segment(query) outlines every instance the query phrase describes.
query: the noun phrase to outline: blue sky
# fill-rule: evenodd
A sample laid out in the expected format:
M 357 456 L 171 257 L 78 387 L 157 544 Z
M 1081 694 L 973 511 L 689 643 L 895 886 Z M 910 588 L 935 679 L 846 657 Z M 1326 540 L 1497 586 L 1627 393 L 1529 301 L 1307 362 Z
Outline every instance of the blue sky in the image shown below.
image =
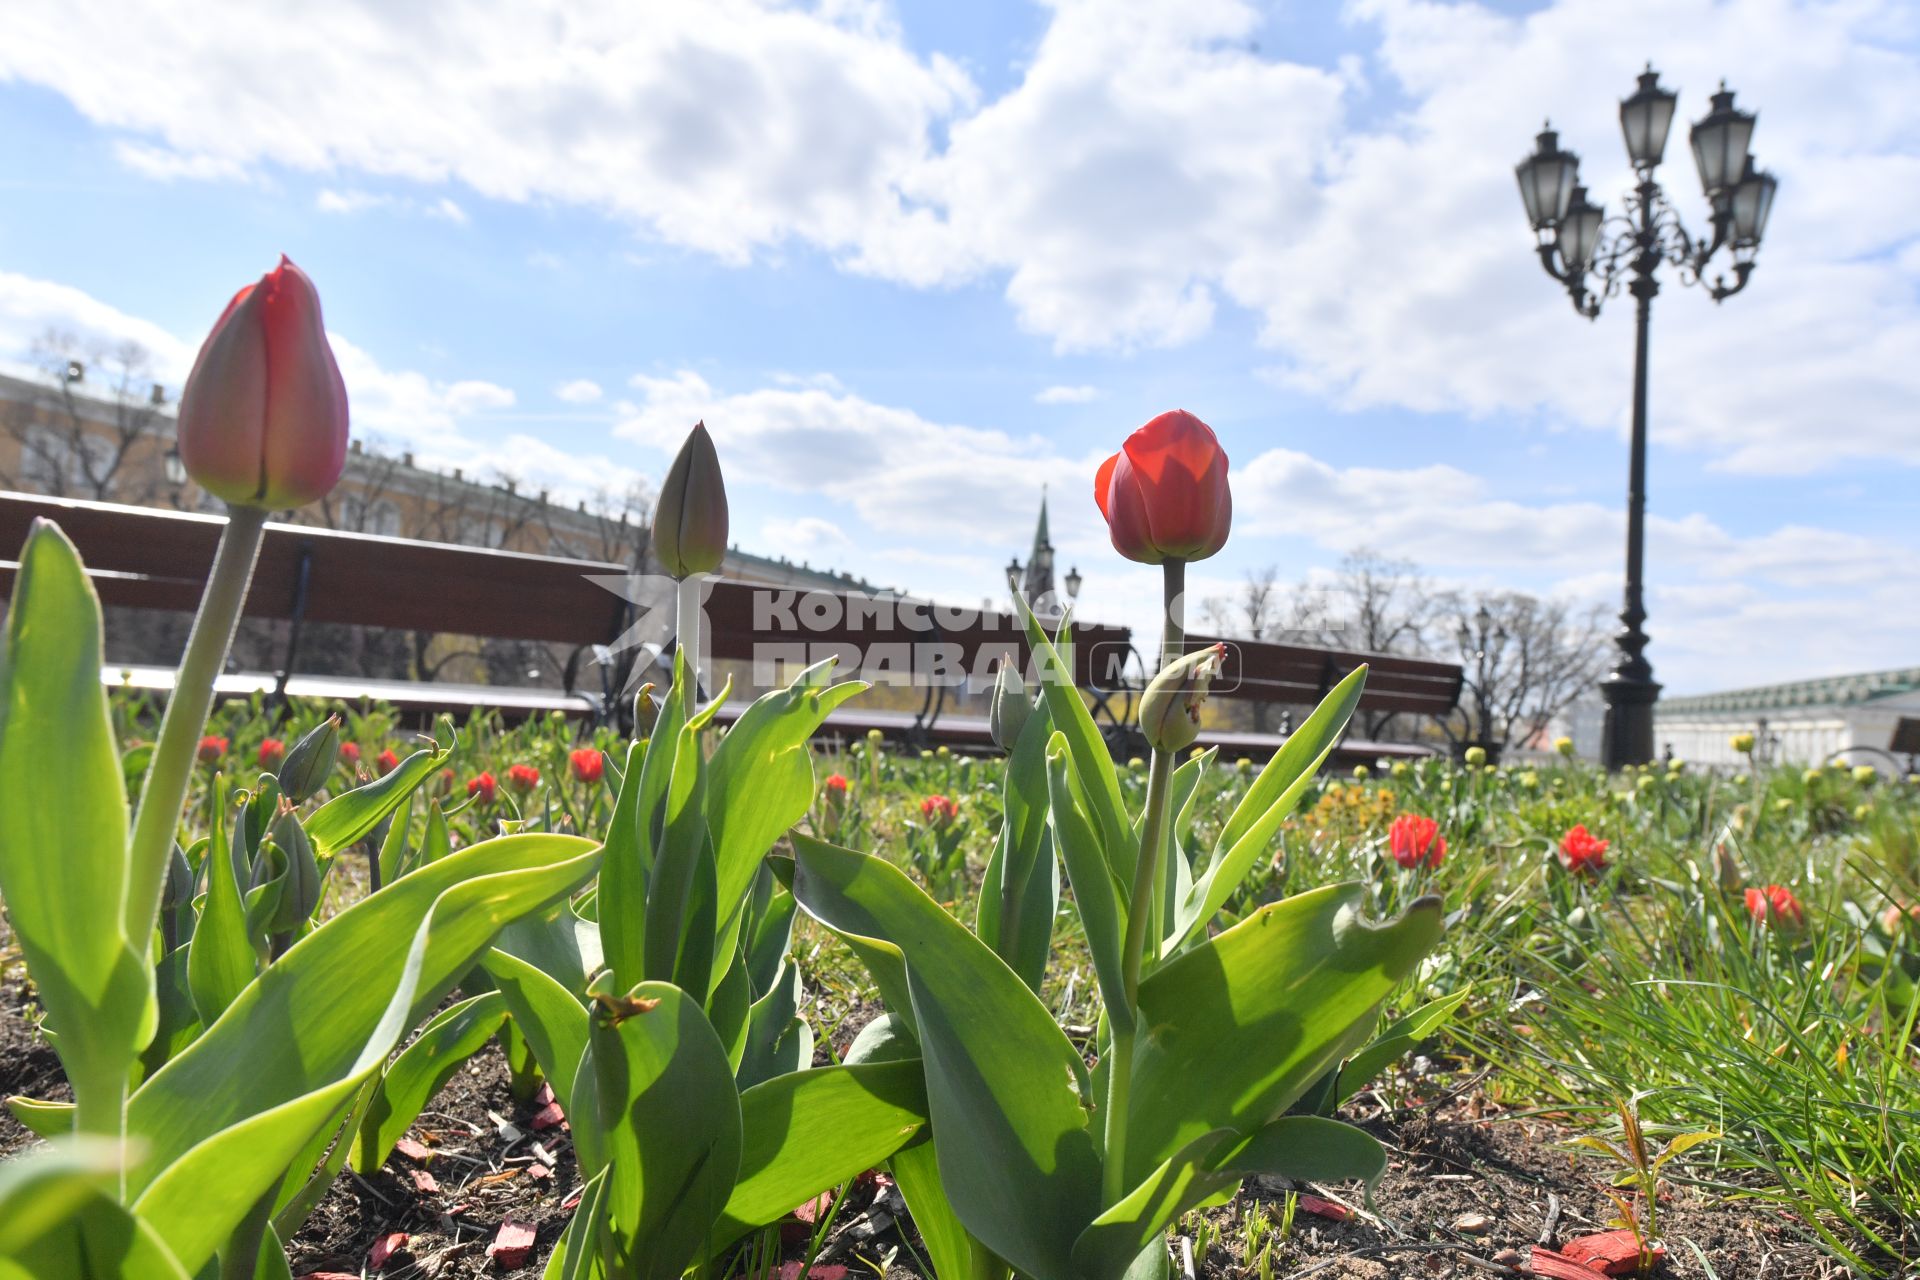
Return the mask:
M 286 251 L 319 283 L 363 437 L 432 461 L 574 493 L 659 474 L 681 432 L 704 416 L 728 468 L 741 544 L 955 599 L 979 599 L 1026 543 L 1042 483 L 1051 484 L 1056 541 L 1086 577 L 1085 611 L 1130 622 L 1148 614 L 1155 578 L 1106 551 L 1088 488 L 1094 463 L 1154 412 L 1185 406 L 1213 424 L 1235 461 L 1237 525 L 1226 552 L 1195 571 L 1199 591 L 1227 591 L 1252 566 L 1311 576 L 1363 543 L 1422 563 L 1440 581 L 1615 601 L 1632 335 L 1624 298 L 1589 325 L 1534 263 L 1510 174 L 1545 114 L 1583 156 L 1586 182 L 1616 208 L 1627 177 L 1612 106 L 1650 55 L 1683 97 L 1663 179 L 1692 228 L 1704 211 L 1682 134 L 1721 75 L 1762 115 L 1754 149 L 1783 185 L 1752 288 L 1720 307 L 1667 274 L 1654 319 L 1650 656 L 1673 692 L 1920 662 L 1914 480 L 1920 457 L 1920 36 L 1904 4 L 1582 0 L 1545 4 L 1061 0 L 1057 3 L 482 3 L 449 10 L 381 5 L 119 5 L 30 3 L 0 54 L 0 360 L 17 361 L 47 325 L 144 342 L 174 384 L 227 296 Z

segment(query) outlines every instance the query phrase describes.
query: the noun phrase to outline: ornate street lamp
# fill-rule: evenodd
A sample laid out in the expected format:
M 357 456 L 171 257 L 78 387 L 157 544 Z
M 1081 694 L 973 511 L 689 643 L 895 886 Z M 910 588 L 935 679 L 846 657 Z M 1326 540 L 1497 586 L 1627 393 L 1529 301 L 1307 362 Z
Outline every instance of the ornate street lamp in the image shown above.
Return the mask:
M 1703 286 L 1717 304 L 1747 285 L 1778 186 L 1774 176 L 1756 169 L 1749 149 L 1756 117 L 1735 107 L 1724 82 L 1712 97 L 1709 113 L 1690 128 L 1689 139 L 1710 211 L 1711 237 L 1688 233 L 1653 174 L 1663 157 L 1678 98 L 1648 64 L 1633 94 L 1619 104 L 1622 134 L 1637 180 L 1618 216 L 1608 217 L 1578 182 L 1578 157 L 1559 148 L 1557 135 L 1550 127 L 1537 136 L 1535 153 L 1517 165 L 1516 175 L 1542 267 L 1565 286 L 1576 312 L 1592 320 L 1606 300 L 1625 290 L 1636 299 L 1636 338 L 1628 503 L 1626 580 L 1620 632 L 1615 636 L 1621 659 L 1600 687 L 1608 707 L 1602 754 L 1609 769 L 1651 760 L 1654 746 L 1653 709 L 1660 690 L 1645 655 L 1643 572 L 1648 336 L 1651 299 L 1660 291 L 1654 274 L 1663 262 L 1673 265 L 1682 284 Z M 1732 275 L 1705 276 L 1708 264 L 1723 247 L 1728 250 Z
M 1494 617 L 1484 602 L 1474 612 L 1471 628 L 1464 618 L 1456 629 L 1455 638 L 1464 662 L 1472 663 L 1473 675 L 1463 680 L 1474 699 L 1476 717 L 1471 745 L 1479 746 L 1484 750 L 1490 763 L 1497 763 L 1504 744 L 1494 741 L 1490 730 L 1493 694 L 1493 680 L 1510 637 L 1504 626 L 1496 626 Z

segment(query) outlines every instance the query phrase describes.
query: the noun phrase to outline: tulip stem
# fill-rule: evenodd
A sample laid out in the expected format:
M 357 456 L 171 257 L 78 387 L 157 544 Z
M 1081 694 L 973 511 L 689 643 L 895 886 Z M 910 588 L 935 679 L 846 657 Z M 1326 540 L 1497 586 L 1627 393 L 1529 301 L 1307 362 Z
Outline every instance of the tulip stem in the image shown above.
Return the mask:
M 1156 746 L 1151 753 L 1149 781 L 1122 953 L 1123 990 L 1127 1008 L 1111 1019 L 1113 1030 L 1109 1071 L 1103 1176 L 1103 1206 L 1116 1205 L 1125 1192 L 1126 1125 L 1138 1016 L 1138 995 L 1144 956 L 1150 941 L 1157 964 L 1163 932 L 1159 866 L 1166 839 L 1173 754 Z M 1184 560 L 1163 562 L 1164 628 L 1159 668 L 1163 670 L 1180 657 L 1185 642 L 1184 613 Z
M 683 692 L 683 715 L 691 715 L 700 696 L 699 670 L 701 574 L 691 573 L 677 582 L 676 642 L 680 653 L 684 655 L 689 685 Z
M 137 949 L 144 951 L 152 932 L 198 746 L 211 706 L 215 682 L 224 665 L 249 585 L 268 513 L 264 509 L 234 504 L 220 540 L 208 581 L 167 705 L 141 793 L 130 840 L 129 873 L 124 919 L 128 938 Z

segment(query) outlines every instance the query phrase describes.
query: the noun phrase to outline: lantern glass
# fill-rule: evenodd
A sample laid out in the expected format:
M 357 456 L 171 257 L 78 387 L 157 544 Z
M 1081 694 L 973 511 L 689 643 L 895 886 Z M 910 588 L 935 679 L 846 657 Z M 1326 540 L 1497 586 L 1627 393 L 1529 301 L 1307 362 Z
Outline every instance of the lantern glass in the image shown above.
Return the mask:
M 1584 273 L 1592 259 L 1596 249 L 1604 216 L 1603 208 L 1587 201 L 1585 188 L 1577 188 L 1566 217 L 1560 225 L 1557 241 L 1566 269 L 1574 273 Z
M 1748 157 L 1744 176 L 1733 192 L 1731 200 L 1732 236 L 1735 248 L 1756 247 L 1763 236 L 1778 182 L 1770 173 L 1754 170 L 1752 159 Z
M 1560 150 L 1555 132 L 1549 129 L 1536 136 L 1536 152 L 1516 166 L 1516 176 L 1530 225 L 1536 230 L 1548 229 L 1556 225 L 1565 215 L 1577 177 L 1578 158 L 1574 153 Z
M 1661 163 L 1677 102 L 1677 94 L 1658 85 L 1658 75 L 1650 66 L 1640 75 L 1635 93 L 1620 103 L 1620 116 L 1624 139 L 1632 163 L 1636 169 L 1649 169 Z
M 1710 113 L 1692 126 L 1690 139 L 1704 190 L 1711 197 L 1737 182 L 1742 173 L 1756 120 L 1755 116 L 1732 107 L 1734 94 L 1723 87 L 1712 96 Z

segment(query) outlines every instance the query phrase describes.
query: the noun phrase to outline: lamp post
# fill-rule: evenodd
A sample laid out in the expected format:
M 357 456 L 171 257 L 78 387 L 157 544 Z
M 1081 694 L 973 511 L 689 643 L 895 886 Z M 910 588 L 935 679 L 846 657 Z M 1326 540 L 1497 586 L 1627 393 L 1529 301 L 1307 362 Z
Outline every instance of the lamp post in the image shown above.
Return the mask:
M 1649 762 L 1654 750 L 1653 710 L 1660 690 L 1645 654 L 1643 571 L 1649 323 L 1651 300 L 1660 290 L 1654 273 L 1663 262 L 1672 264 L 1682 284 L 1703 286 L 1717 304 L 1747 286 L 1778 183 L 1771 174 L 1756 170 L 1749 148 L 1756 117 L 1733 106 L 1734 94 L 1723 85 L 1711 98 L 1710 112 L 1690 128 L 1691 145 L 1710 212 L 1711 236 L 1689 235 L 1653 174 L 1663 156 L 1677 101 L 1649 64 L 1634 93 L 1619 104 L 1622 133 L 1637 182 L 1624 199 L 1624 213 L 1610 218 L 1578 181 L 1578 156 L 1561 148 L 1550 124 L 1536 139 L 1536 152 L 1517 166 L 1516 175 L 1543 269 L 1566 288 L 1576 312 L 1592 320 L 1605 300 L 1625 290 L 1636 300 L 1636 334 L 1629 477 L 1625 592 L 1616 641 L 1621 658 L 1600 687 L 1607 706 L 1602 755 L 1608 769 Z M 1722 273 L 1707 281 L 1707 264 L 1724 246 L 1729 252 L 1732 282 Z
M 1465 681 L 1475 703 L 1475 722 L 1472 740 L 1465 745 L 1482 747 L 1490 763 L 1497 763 L 1504 744 L 1494 740 L 1490 730 L 1492 711 L 1492 681 L 1510 637 L 1504 626 L 1498 626 L 1486 605 L 1482 603 L 1474 612 L 1472 627 L 1463 619 L 1456 631 L 1456 640 L 1463 658 L 1473 666 L 1474 675 Z

